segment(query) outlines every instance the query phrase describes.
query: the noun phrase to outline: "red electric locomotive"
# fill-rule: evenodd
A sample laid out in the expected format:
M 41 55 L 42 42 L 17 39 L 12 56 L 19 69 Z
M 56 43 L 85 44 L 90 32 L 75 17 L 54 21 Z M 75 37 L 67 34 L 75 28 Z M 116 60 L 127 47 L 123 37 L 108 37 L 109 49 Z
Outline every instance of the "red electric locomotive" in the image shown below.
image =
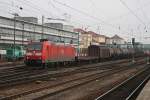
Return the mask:
M 32 42 L 28 44 L 27 51 L 25 57 L 25 64 L 28 65 L 34 65 L 36 64 L 41 65 L 45 65 L 52 62 L 70 62 L 75 60 L 76 51 L 74 47 L 71 45 L 65 45 L 61 43 L 55 43 L 48 41 L 41 41 L 39 42 Z

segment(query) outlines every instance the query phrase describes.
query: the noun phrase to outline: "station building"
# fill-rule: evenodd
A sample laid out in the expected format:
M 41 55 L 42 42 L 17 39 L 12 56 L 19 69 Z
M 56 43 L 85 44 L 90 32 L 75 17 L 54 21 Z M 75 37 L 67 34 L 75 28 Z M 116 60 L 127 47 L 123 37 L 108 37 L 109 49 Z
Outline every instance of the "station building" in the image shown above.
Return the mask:
M 56 24 L 48 24 L 48 23 L 43 25 L 39 24 L 38 23 L 38 19 L 33 17 L 23 17 L 9 18 L 1 16 L 0 17 L 0 47 L 1 49 L 11 46 L 9 45 L 14 45 L 14 39 L 15 41 L 15 45 L 21 45 L 26 46 L 29 41 L 37 41 L 42 38 L 45 39 L 47 39 L 54 42 L 62 42 L 66 44 L 71 44 L 77 47 L 78 45 L 78 37 L 79 39 L 78 33 L 72 31 L 66 30 L 62 29 L 64 28 L 59 28 L 55 27 Z M 68 29 L 69 26 L 63 26 L 67 29 Z M 54 27 L 50 27 L 53 25 Z

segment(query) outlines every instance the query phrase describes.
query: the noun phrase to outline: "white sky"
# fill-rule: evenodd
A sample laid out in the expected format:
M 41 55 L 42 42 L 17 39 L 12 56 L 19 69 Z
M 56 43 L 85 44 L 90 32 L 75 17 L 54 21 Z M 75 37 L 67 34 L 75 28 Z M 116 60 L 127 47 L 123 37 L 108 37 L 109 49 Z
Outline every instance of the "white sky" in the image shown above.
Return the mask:
M 117 34 L 122 37 L 129 41 L 133 37 L 135 37 L 137 41 L 143 42 L 144 43 L 148 43 L 150 42 L 150 38 L 145 39 L 144 37 L 150 37 L 150 15 L 149 11 L 150 7 L 150 0 L 0 0 L 0 15 L 3 16 L 11 17 L 13 16 L 9 13 L 15 13 L 13 12 L 19 13 L 20 16 L 31 16 L 38 17 L 41 21 L 41 16 L 44 15 L 47 19 L 48 17 L 55 18 L 66 18 L 68 19 L 67 23 L 74 25 L 75 27 L 86 28 L 88 29 L 86 30 L 91 30 L 107 36 L 112 36 L 115 34 Z M 23 7 L 23 11 L 19 10 L 19 7 Z M 66 12 L 67 16 L 63 16 Z M 125 3 L 125 5 L 121 2 L 121 1 Z M 46 19 L 44 20 L 47 21 Z M 119 29 L 120 26 L 120 31 Z

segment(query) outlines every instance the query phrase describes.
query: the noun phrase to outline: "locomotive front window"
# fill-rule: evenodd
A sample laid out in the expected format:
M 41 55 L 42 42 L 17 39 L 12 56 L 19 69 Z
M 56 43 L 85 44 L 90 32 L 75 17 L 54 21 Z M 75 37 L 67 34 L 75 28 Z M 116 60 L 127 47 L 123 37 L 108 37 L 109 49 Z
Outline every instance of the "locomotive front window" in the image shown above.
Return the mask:
M 36 43 L 32 44 L 29 44 L 28 46 L 28 50 L 41 50 L 42 48 L 42 44 L 40 43 Z

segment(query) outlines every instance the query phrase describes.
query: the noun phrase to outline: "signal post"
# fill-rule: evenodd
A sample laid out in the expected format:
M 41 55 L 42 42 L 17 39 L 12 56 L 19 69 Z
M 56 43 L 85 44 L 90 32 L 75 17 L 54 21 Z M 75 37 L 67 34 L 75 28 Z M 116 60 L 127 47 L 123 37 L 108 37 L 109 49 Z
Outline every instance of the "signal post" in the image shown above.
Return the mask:
M 147 64 L 150 64 L 150 50 L 146 50 L 146 54 L 147 58 L 146 56 Z

